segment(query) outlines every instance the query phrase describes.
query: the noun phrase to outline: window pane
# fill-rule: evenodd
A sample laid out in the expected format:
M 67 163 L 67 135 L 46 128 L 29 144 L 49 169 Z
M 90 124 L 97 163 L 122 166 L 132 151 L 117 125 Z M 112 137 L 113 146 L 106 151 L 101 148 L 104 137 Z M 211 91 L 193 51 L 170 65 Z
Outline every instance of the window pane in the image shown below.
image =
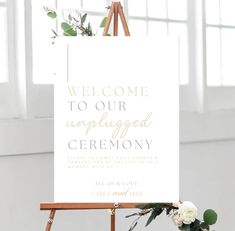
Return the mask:
M 1 33 L 0 38 L 0 82 L 7 82 L 8 80 L 8 71 L 7 52 L 7 36 L 6 19 L 6 9 L 4 8 L 0 8 L 0 29 Z
M 206 0 L 206 22 L 210 24 L 219 24 L 220 22 L 220 0 Z
M 57 5 L 59 9 L 81 9 L 81 0 L 57 0 Z
M 234 66 L 235 58 L 235 30 L 233 29 L 222 29 L 222 71 L 223 81 L 223 85 L 235 85 L 235 64 Z
M 89 11 L 102 12 L 106 12 L 106 9 L 107 5 L 105 0 L 84 0 L 82 1 L 83 3 L 83 9 Z
M 180 47 L 179 54 L 179 70 L 180 84 L 187 84 L 189 83 L 188 70 L 188 44 L 187 27 L 185 24 L 175 23 L 170 23 L 169 26 L 169 33 L 171 36 L 175 36 L 179 38 Z
M 168 0 L 168 17 L 171 19 L 186 20 L 187 18 L 187 0 Z
M 59 25 L 61 22 L 63 21 L 67 21 L 69 19 L 69 15 L 70 15 L 76 18 L 79 18 L 80 10 L 78 9 L 66 8 L 68 9 L 60 9 L 56 12 L 60 15 L 58 15 L 59 20 Z M 60 26 L 60 24 L 59 27 L 59 29 L 61 29 Z M 62 29 L 61 32 L 63 32 Z
M 146 36 L 147 34 L 147 29 L 146 22 L 141 20 L 129 20 L 129 28 L 131 35 L 136 36 L 136 35 L 139 36 Z
M 235 1 L 233 0 L 221 0 L 221 14 L 222 24 L 227 25 L 235 25 Z
M 51 29 L 55 29 L 56 22 L 55 19 L 50 19 L 52 18 L 47 17 L 46 13 L 43 9 L 43 6 L 47 6 L 50 8 L 55 8 L 54 0 L 42 0 L 40 1 L 36 0 L 32 0 L 32 30 L 33 52 L 33 81 L 38 84 L 40 83 L 45 84 L 52 83 L 54 75 L 54 65 L 55 56 L 53 52 L 52 40 L 51 38 L 53 35 Z
M 152 22 L 149 22 L 148 27 L 148 35 L 151 36 L 167 36 L 167 23 L 154 21 L 150 21 Z
M 56 0 L 58 1 L 58 5 L 57 3 L 59 9 L 79 9 L 79 10 L 83 9 L 87 11 L 102 12 L 106 12 L 107 2 L 106 0 L 65 0 Z
M 207 84 L 210 86 L 220 86 L 221 84 L 221 63 L 220 44 L 220 29 L 216 28 L 210 28 L 210 26 L 207 30 Z
M 160 18 L 166 18 L 167 14 L 167 11 L 166 0 L 147 0 L 148 6 L 148 15 L 149 17 Z
M 128 0 L 128 5 L 129 15 L 132 16 L 146 16 L 146 0 Z

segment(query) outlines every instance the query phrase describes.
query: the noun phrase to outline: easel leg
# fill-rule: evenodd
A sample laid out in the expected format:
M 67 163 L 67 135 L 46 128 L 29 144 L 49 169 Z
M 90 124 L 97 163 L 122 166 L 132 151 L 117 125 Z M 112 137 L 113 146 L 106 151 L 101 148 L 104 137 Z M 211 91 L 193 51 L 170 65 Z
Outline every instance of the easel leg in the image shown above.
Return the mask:
M 112 4 L 111 8 L 108 15 L 106 25 L 103 32 L 103 36 L 106 36 L 108 33 L 112 19 L 114 12 L 114 4 Z
M 118 10 L 119 4 L 118 3 L 114 3 L 114 36 L 118 36 Z
M 130 36 L 130 34 L 127 23 L 125 17 L 121 3 L 119 1 L 119 5 L 118 10 L 120 16 L 124 31 L 126 36 Z
M 124 30 L 124 32 L 126 36 L 130 36 L 130 34 L 123 10 L 122 6 L 120 2 L 113 2 L 109 11 L 109 12 L 106 23 L 103 33 L 103 36 L 107 36 L 110 26 L 111 21 L 113 16 L 114 16 L 114 25 L 113 34 L 114 36 L 118 36 L 118 19 L 120 15 L 121 22 Z
M 110 211 L 111 223 L 111 231 L 115 231 L 115 209 L 111 209 Z
M 53 223 L 56 210 L 52 209 L 50 213 L 49 218 L 47 222 L 47 225 L 45 231 L 50 231 L 51 229 L 52 223 Z

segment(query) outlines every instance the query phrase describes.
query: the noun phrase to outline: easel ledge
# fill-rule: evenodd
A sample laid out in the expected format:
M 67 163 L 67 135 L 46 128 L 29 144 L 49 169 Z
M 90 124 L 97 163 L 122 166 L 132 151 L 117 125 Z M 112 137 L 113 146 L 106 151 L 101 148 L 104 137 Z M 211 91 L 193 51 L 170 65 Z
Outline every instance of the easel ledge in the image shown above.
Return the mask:
M 49 210 L 50 212 L 45 231 L 50 231 L 51 229 L 52 224 L 54 220 L 55 214 L 57 210 L 91 210 L 89 209 L 95 210 L 108 209 L 110 213 L 110 217 L 111 231 L 115 231 L 115 213 L 116 209 L 127 209 L 136 208 L 137 205 L 145 204 L 147 203 L 40 203 L 40 210 Z
M 112 203 L 40 203 L 40 210 L 53 210 L 51 209 L 58 210 L 75 210 L 79 209 L 83 210 L 90 209 L 117 209 L 127 208 L 125 209 L 132 208 L 136 208 L 136 206 L 142 204 L 147 204 L 145 203 L 122 203 L 118 204 Z

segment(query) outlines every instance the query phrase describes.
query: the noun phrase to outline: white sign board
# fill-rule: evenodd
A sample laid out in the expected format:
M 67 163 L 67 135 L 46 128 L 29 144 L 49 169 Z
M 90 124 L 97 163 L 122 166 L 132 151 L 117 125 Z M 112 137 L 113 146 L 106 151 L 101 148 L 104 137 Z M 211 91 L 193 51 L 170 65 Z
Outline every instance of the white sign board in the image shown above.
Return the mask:
M 55 202 L 171 202 L 178 201 L 178 180 L 179 125 L 178 80 L 178 48 L 177 41 L 162 40 L 154 38 L 75 38 L 68 42 L 65 63 L 60 65 L 61 69 L 55 83 Z

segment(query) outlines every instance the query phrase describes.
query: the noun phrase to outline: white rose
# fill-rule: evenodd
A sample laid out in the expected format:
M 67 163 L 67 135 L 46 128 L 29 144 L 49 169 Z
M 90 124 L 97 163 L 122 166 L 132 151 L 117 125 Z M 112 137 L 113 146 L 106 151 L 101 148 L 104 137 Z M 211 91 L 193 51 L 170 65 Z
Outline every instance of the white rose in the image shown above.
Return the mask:
M 173 215 L 172 218 L 173 221 L 175 225 L 177 225 L 179 227 L 183 225 L 183 221 L 179 215 L 178 213 L 177 213 Z
M 195 221 L 197 214 L 197 209 L 195 205 L 192 202 L 187 201 L 183 202 L 183 203 L 179 205 L 179 208 L 178 213 L 184 224 L 189 224 Z

